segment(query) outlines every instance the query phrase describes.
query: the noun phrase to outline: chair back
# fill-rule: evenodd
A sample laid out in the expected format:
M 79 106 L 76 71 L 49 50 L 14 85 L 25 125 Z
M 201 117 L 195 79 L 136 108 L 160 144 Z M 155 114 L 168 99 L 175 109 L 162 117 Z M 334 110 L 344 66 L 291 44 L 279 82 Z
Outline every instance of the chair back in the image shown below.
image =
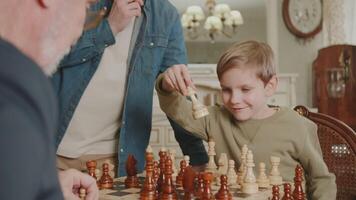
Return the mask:
M 316 123 L 318 127 L 318 135 L 323 155 L 324 160 L 328 167 L 330 172 L 334 173 L 336 177 L 337 191 L 337 200 L 356 200 L 356 132 L 340 120 L 325 114 L 310 112 L 305 106 L 297 106 L 293 109 L 298 112 L 298 113 Z

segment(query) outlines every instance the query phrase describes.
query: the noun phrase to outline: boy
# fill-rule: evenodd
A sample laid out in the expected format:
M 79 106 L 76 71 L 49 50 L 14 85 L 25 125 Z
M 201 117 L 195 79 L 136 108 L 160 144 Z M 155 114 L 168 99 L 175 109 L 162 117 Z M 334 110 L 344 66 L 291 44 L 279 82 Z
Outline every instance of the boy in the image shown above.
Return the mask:
M 317 126 L 312 122 L 289 109 L 280 107 L 272 107 L 267 105 L 267 98 L 273 95 L 276 90 L 277 84 L 276 70 L 274 65 L 272 49 L 266 44 L 254 41 L 248 41 L 240 44 L 236 44 L 229 48 L 221 57 L 217 66 L 217 74 L 222 90 L 223 107 L 213 106 L 208 108 L 210 115 L 197 120 L 193 120 L 191 102 L 177 92 L 177 90 L 184 94 L 183 90 L 178 89 L 177 85 L 183 85 L 181 80 L 175 82 L 175 78 L 166 73 L 162 74 L 157 80 L 156 86 L 162 110 L 170 117 L 187 130 L 206 140 L 213 138 L 216 143 L 217 156 L 224 152 L 232 159 L 240 164 L 241 148 L 245 143 L 253 151 L 255 163 L 265 162 L 270 170 L 269 159 L 271 155 L 281 157 L 281 162 L 279 168 L 284 181 L 293 182 L 294 170 L 297 164 L 301 164 L 305 171 L 308 199 L 336 199 L 336 188 L 334 175 L 330 173 L 323 159 L 317 133 Z M 186 86 L 191 82 L 185 81 Z

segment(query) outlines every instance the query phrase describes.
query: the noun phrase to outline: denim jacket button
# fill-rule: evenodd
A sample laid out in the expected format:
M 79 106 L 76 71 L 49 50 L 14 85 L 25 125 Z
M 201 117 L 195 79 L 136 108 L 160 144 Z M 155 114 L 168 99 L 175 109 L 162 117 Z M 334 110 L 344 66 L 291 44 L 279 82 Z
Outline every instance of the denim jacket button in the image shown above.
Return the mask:
M 85 62 L 87 60 L 84 58 L 83 57 L 82 62 Z
M 121 148 L 120 151 L 121 153 L 125 151 Z
M 151 41 L 150 46 L 154 46 L 154 43 L 152 42 Z

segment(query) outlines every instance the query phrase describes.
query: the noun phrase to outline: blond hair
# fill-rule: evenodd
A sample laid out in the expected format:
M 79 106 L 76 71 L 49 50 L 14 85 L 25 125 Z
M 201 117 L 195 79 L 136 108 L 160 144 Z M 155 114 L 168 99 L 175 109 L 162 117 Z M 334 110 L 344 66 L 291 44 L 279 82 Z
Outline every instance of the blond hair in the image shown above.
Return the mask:
M 245 42 L 233 44 L 230 48 L 225 51 L 220 58 L 217 65 L 217 75 L 220 80 L 224 72 L 232 68 L 241 68 L 249 64 L 256 66 L 257 70 L 257 76 L 266 84 L 276 73 L 273 52 L 271 48 L 268 44 L 262 42 L 254 41 L 245 41 Z

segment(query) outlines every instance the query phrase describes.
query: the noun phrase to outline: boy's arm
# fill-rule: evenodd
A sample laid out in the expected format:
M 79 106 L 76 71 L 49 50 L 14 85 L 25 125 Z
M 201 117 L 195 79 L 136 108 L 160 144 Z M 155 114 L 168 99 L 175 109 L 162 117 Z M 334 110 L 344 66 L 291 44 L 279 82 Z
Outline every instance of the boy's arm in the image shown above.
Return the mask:
M 194 135 L 205 140 L 209 139 L 208 138 L 207 133 L 207 124 L 208 116 L 206 117 L 195 120 L 192 114 L 192 103 L 183 96 L 177 92 L 165 92 L 161 86 L 163 78 L 163 74 L 158 76 L 156 83 L 156 88 L 161 108 L 167 115 L 170 118 L 183 128 L 190 132 Z
M 307 180 L 308 194 L 309 195 L 308 199 L 329 200 L 336 199 L 336 187 L 335 178 L 334 174 L 330 173 L 326 164 L 323 159 L 322 153 L 317 133 L 317 127 L 314 123 L 309 128 L 309 132 L 306 136 L 303 149 L 299 157 L 302 164 L 306 172 L 305 176 Z

